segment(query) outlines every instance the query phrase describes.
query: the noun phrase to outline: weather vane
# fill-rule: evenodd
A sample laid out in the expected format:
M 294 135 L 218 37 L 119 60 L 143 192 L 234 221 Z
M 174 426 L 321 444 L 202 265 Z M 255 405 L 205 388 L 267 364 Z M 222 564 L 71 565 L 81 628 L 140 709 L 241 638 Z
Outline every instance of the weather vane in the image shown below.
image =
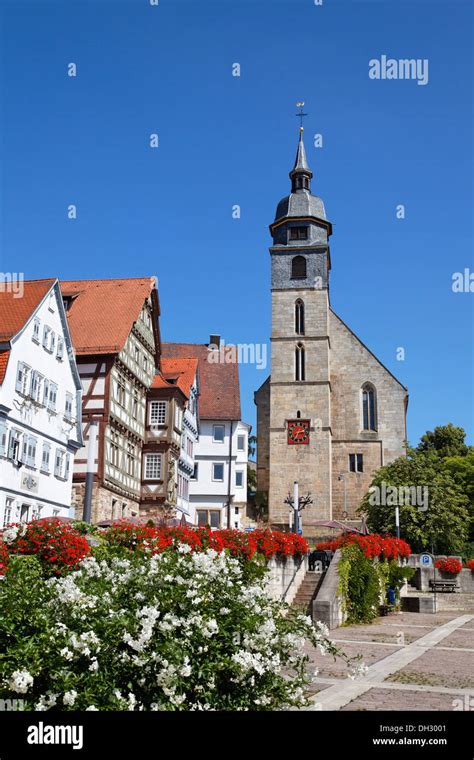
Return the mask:
M 300 108 L 300 111 L 295 115 L 300 118 L 300 129 L 303 129 L 303 118 L 307 116 L 308 114 L 303 112 L 303 108 L 305 104 L 304 101 L 299 101 L 296 103 L 296 107 Z

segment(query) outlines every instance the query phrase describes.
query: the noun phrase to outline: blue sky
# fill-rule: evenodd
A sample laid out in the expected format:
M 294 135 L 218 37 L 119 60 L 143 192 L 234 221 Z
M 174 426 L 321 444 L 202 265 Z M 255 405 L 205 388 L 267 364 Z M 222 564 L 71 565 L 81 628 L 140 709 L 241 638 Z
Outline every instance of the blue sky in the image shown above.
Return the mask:
M 472 221 L 472 4 L 469 0 L 396 2 L 315 0 L 162 0 L 154 7 L 146 0 L 63 0 L 57 3 L 0 0 L 1 41 L 0 76 L 1 139 L 0 270 L 21 271 L 28 277 L 92 278 L 158 275 L 162 313 L 161 328 L 164 340 L 206 342 L 210 333 L 220 333 L 227 343 L 267 342 L 270 332 L 269 231 L 278 200 L 287 193 L 298 133 L 294 102 L 305 99 L 307 154 L 314 173 L 313 192 L 323 197 L 329 219 L 333 222 L 331 300 L 334 309 L 410 391 L 408 434 L 413 444 L 425 430 L 451 421 L 466 428 L 473 443 L 473 293 L 452 293 L 452 273 L 474 268 Z M 429 60 L 429 82 L 369 79 L 370 58 L 393 57 Z M 251 366 L 240 367 L 244 419 L 255 423 L 253 392 L 268 374 Z M 67 219 L 68 204 L 77 204 L 77 220 Z M 149 148 L 150 133 L 159 134 L 159 149 Z M 396 219 L 396 204 L 405 204 L 406 219 Z M 323 148 L 313 147 L 313 134 L 323 134 Z M 77 77 L 67 77 L 68 63 L 77 63 Z M 241 205 L 241 219 L 232 219 L 232 205 Z M 241 77 L 232 77 L 232 63 L 241 65 Z M 396 361 L 397 347 L 405 348 L 405 361 Z

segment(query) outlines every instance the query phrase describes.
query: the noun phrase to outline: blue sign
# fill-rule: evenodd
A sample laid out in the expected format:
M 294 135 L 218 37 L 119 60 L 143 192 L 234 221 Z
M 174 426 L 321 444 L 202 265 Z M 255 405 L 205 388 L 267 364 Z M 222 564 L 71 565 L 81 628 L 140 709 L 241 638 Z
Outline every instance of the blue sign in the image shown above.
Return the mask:
M 302 535 L 303 532 L 301 528 L 299 529 L 298 530 L 298 534 L 301 535 Z
M 432 558 L 430 554 L 422 554 L 420 558 L 421 564 L 423 566 L 428 567 L 432 565 Z

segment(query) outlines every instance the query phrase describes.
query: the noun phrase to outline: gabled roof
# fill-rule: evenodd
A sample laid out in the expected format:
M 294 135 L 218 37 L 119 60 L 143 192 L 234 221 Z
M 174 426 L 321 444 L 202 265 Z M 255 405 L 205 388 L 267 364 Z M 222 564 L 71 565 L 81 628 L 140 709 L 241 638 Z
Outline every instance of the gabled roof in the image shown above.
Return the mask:
M 138 278 L 60 281 L 63 297 L 72 297 L 67 312 L 72 341 L 77 355 L 119 353 L 124 346 L 134 323 L 138 318 L 146 298 L 150 296 L 157 282 L 154 277 Z
M 200 386 L 199 407 L 199 415 L 201 419 L 241 420 L 239 375 L 238 362 L 234 361 L 229 363 L 224 361 L 210 362 L 209 355 L 215 352 L 209 351 L 208 344 L 172 343 L 162 343 L 162 363 L 167 358 L 180 358 L 195 357 L 198 361 Z M 228 350 L 232 352 L 232 346 L 221 348 L 223 356 Z
M 187 398 L 189 398 L 191 388 L 195 380 L 198 366 L 198 359 L 195 357 L 189 357 L 175 358 L 163 357 L 161 360 L 161 368 L 163 376 L 168 383 L 174 380 L 173 384 L 177 385 Z
M 20 331 L 39 305 L 45 296 L 52 287 L 56 281 L 55 279 L 25 281 L 22 283 L 23 291 L 20 298 L 19 294 L 6 289 L 4 284 L 0 285 L 0 343 L 8 342 Z

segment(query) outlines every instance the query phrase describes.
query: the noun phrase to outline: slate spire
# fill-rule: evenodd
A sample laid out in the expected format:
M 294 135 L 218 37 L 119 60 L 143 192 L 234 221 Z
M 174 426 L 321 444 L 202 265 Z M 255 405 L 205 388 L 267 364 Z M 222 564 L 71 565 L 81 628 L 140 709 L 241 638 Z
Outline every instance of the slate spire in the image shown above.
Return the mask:
M 294 166 L 289 175 L 292 181 L 292 193 L 296 192 L 311 191 L 310 181 L 313 175 L 308 164 L 303 139 L 303 127 L 300 127 L 299 134 L 299 139 Z

